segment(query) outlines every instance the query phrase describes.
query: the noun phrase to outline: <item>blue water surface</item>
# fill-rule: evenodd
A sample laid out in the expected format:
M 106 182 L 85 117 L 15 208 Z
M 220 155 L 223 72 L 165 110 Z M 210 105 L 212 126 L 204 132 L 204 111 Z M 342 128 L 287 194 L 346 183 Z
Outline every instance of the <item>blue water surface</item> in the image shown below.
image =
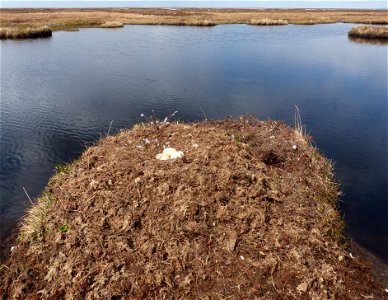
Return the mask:
M 248 112 L 264 119 L 280 119 L 292 125 L 295 105 L 299 107 L 303 120 L 315 143 L 324 154 L 335 162 L 335 172 L 344 194 L 341 200 L 341 208 L 346 221 L 348 234 L 371 252 L 388 262 L 387 172 L 387 46 L 362 44 L 350 41 L 346 35 L 352 24 L 329 24 L 331 25 L 262 27 L 243 25 L 221 25 L 209 28 L 165 26 L 126 26 L 121 29 L 82 29 L 78 32 L 54 32 L 53 37 L 47 39 L 16 41 L 1 41 L 0 170 L 0 236 L 2 245 L 29 204 L 23 186 L 32 198 L 38 196 L 53 173 L 56 163 L 68 162 L 78 157 L 85 148 L 106 133 L 113 119 L 111 133 L 141 120 L 140 114 L 152 115 L 154 111 L 161 119 L 177 110 L 176 118 L 187 121 L 197 121 L 205 118 L 222 119 L 230 115 L 237 117 Z

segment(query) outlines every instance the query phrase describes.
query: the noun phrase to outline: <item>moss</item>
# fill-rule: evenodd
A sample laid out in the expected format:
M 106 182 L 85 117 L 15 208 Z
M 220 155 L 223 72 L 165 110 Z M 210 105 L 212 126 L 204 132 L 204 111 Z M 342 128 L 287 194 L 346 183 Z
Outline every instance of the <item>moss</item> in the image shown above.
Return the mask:
M 67 165 L 59 163 L 57 163 L 55 167 L 56 171 L 59 173 L 67 173 L 69 169 L 69 167 Z

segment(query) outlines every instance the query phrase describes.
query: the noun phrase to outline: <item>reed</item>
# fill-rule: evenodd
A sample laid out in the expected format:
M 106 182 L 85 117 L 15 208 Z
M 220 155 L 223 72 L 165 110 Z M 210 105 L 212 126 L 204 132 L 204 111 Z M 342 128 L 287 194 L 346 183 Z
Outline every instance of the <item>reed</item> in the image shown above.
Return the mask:
M 248 24 L 253 25 L 265 26 L 282 25 L 288 25 L 288 21 L 283 19 L 273 19 L 266 18 L 262 19 L 251 19 Z
M 352 38 L 373 39 L 377 39 L 384 40 L 388 39 L 388 27 L 382 26 L 360 26 L 352 28 L 348 33 L 348 36 Z
M 21 39 L 34 38 L 38 38 L 51 37 L 52 33 L 51 29 L 46 26 L 42 26 L 44 27 L 36 28 L 31 27 L 19 28 L 0 28 L 0 39 Z

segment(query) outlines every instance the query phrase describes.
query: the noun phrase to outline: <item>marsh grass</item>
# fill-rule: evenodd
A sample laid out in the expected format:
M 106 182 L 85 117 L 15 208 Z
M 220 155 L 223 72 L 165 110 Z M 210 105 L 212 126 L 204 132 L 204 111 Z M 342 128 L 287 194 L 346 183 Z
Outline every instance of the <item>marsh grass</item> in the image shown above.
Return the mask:
M 262 19 L 251 19 L 248 24 L 253 25 L 265 26 L 282 25 L 288 25 L 288 21 L 283 19 L 273 19 L 266 18 Z
M 352 38 L 373 39 L 388 40 L 388 27 L 382 26 L 360 26 L 352 28 L 348 33 L 348 36 Z
M 44 27 L 36 28 L 31 27 L 9 28 L 0 28 L 0 39 L 21 39 L 34 38 L 38 38 L 51 37 L 52 33 L 51 29 L 47 26 L 42 26 Z
M 55 196 L 51 193 L 45 192 L 37 201 L 28 211 L 26 216 L 23 221 L 19 236 L 19 241 L 27 242 L 40 241 L 44 240 L 45 233 L 49 231 L 49 229 L 47 226 L 47 213 L 51 206 L 55 201 Z
M 208 27 L 217 25 L 214 21 L 208 20 L 196 20 L 192 21 L 189 21 L 184 23 L 184 25 L 195 26 L 199 26 Z
M 67 173 L 69 169 L 69 167 L 67 165 L 59 163 L 58 162 L 55 166 L 55 168 L 58 174 L 59 173 Z
M 169 10 L 158 8 L 140 8 L 116 9 L 102 8 L 100 9 L 46 9 L 43 11 L 39 9 L 0 9 L 1 26 L 8 28 L 32 27 L 37 28 L 49 24 L 50 29 L 54 31 L 59 30 L 73 30 L 77 28 L 83 28 L 100 27 L 104 24 L 110 22 L 115 22 L 130 25 L 173 25 L 212 26 L 216 24 L 250 24 L 250 20 L 260 20 L 260 23 L 268 23 L 268 25 L 272 25 L 270 21 L 262 22 L 262 20 L 281 20 L 283 24 L 285 19 L 290 24 L 314 24 L 343 22 L 348 23 L 377 24 L 388 24 L 385 10 L 359 10 L 355 11 L 345 10 L 341 10 L 307 11 L 303 9 L 286 9 L 282 10 L 266 9 L 191 9 Z
M 306 130 L 306 126 L 302 124 L 300 113 L 298 106 L 295 105 L 295 113 L 294 118 L 295 122 L 294 126 L 295 134 L 299 141 L 304 143 L 306 142 L 307 144 L 308 139 Z
M 104 23 L 99 27 L 104 28 L 121 28 L 125 25 L 123 23 L 114 21 L 108 21 Z
M 218 23 L 215 22 L 210 20 L 203 20 L 193 19 L 195 20 L 189 19 L 186 20 L 184 19 L 180 20 L 174 20 L 162 21 L 164 20 L 148 23 L 151 25 L 163 25 L 182 26 L 190 26 L 209 27 L 214 26 L 218 24 Z

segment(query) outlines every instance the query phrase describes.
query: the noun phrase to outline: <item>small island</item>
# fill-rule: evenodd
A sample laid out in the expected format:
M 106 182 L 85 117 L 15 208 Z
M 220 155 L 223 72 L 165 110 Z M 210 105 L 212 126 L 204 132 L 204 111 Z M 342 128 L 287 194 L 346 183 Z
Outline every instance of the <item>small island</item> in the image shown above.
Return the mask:
M 0 30 L 0 39 L 21 39 L 42 38 L 51 37 L 52 35 L 52 31 L 48 26 L 44 26 L 42 27 L 34 27 L 36 28 L 30 27 L 1 27 Z
M 375 43 L 375 42 L 383 44 L 388 44 L 388 27 L 382 26 L 358 26 L 351 29 L 348 34 L 349 38 L 355 41 L 364 42 L 368 42 Z
M 66 166 L 59 166 L 42 195 L 23 220 L 18 239 L 0 273 L 0 292 L 6 299 L 69 298 L 161 299 L 167 297 L 194 299 L 235 297 L 241 299 L 257 298 L 274 299 L 316 298 L 355 299 L 364 296 L 382 298 L 384 292 L 380 284 L 374 277 L 368 264 L 362 259 L 349 253 L 348 245 L 343 233 L 344 225 L 337 208 L 339 189 L 333 179 L 332 166 L 310 143 L 311 138 L 305 134 L 301 125 L 291 128 L 278 121 L 260 121 L 250 116 L 238 120 L 210 121 L 188 124 L 151 121 L 138 124 L 113 136 L 107 137 L 85 151 L 79 159 Z M 166 148 L 179 150 L 179 155 L 161 161 Z

